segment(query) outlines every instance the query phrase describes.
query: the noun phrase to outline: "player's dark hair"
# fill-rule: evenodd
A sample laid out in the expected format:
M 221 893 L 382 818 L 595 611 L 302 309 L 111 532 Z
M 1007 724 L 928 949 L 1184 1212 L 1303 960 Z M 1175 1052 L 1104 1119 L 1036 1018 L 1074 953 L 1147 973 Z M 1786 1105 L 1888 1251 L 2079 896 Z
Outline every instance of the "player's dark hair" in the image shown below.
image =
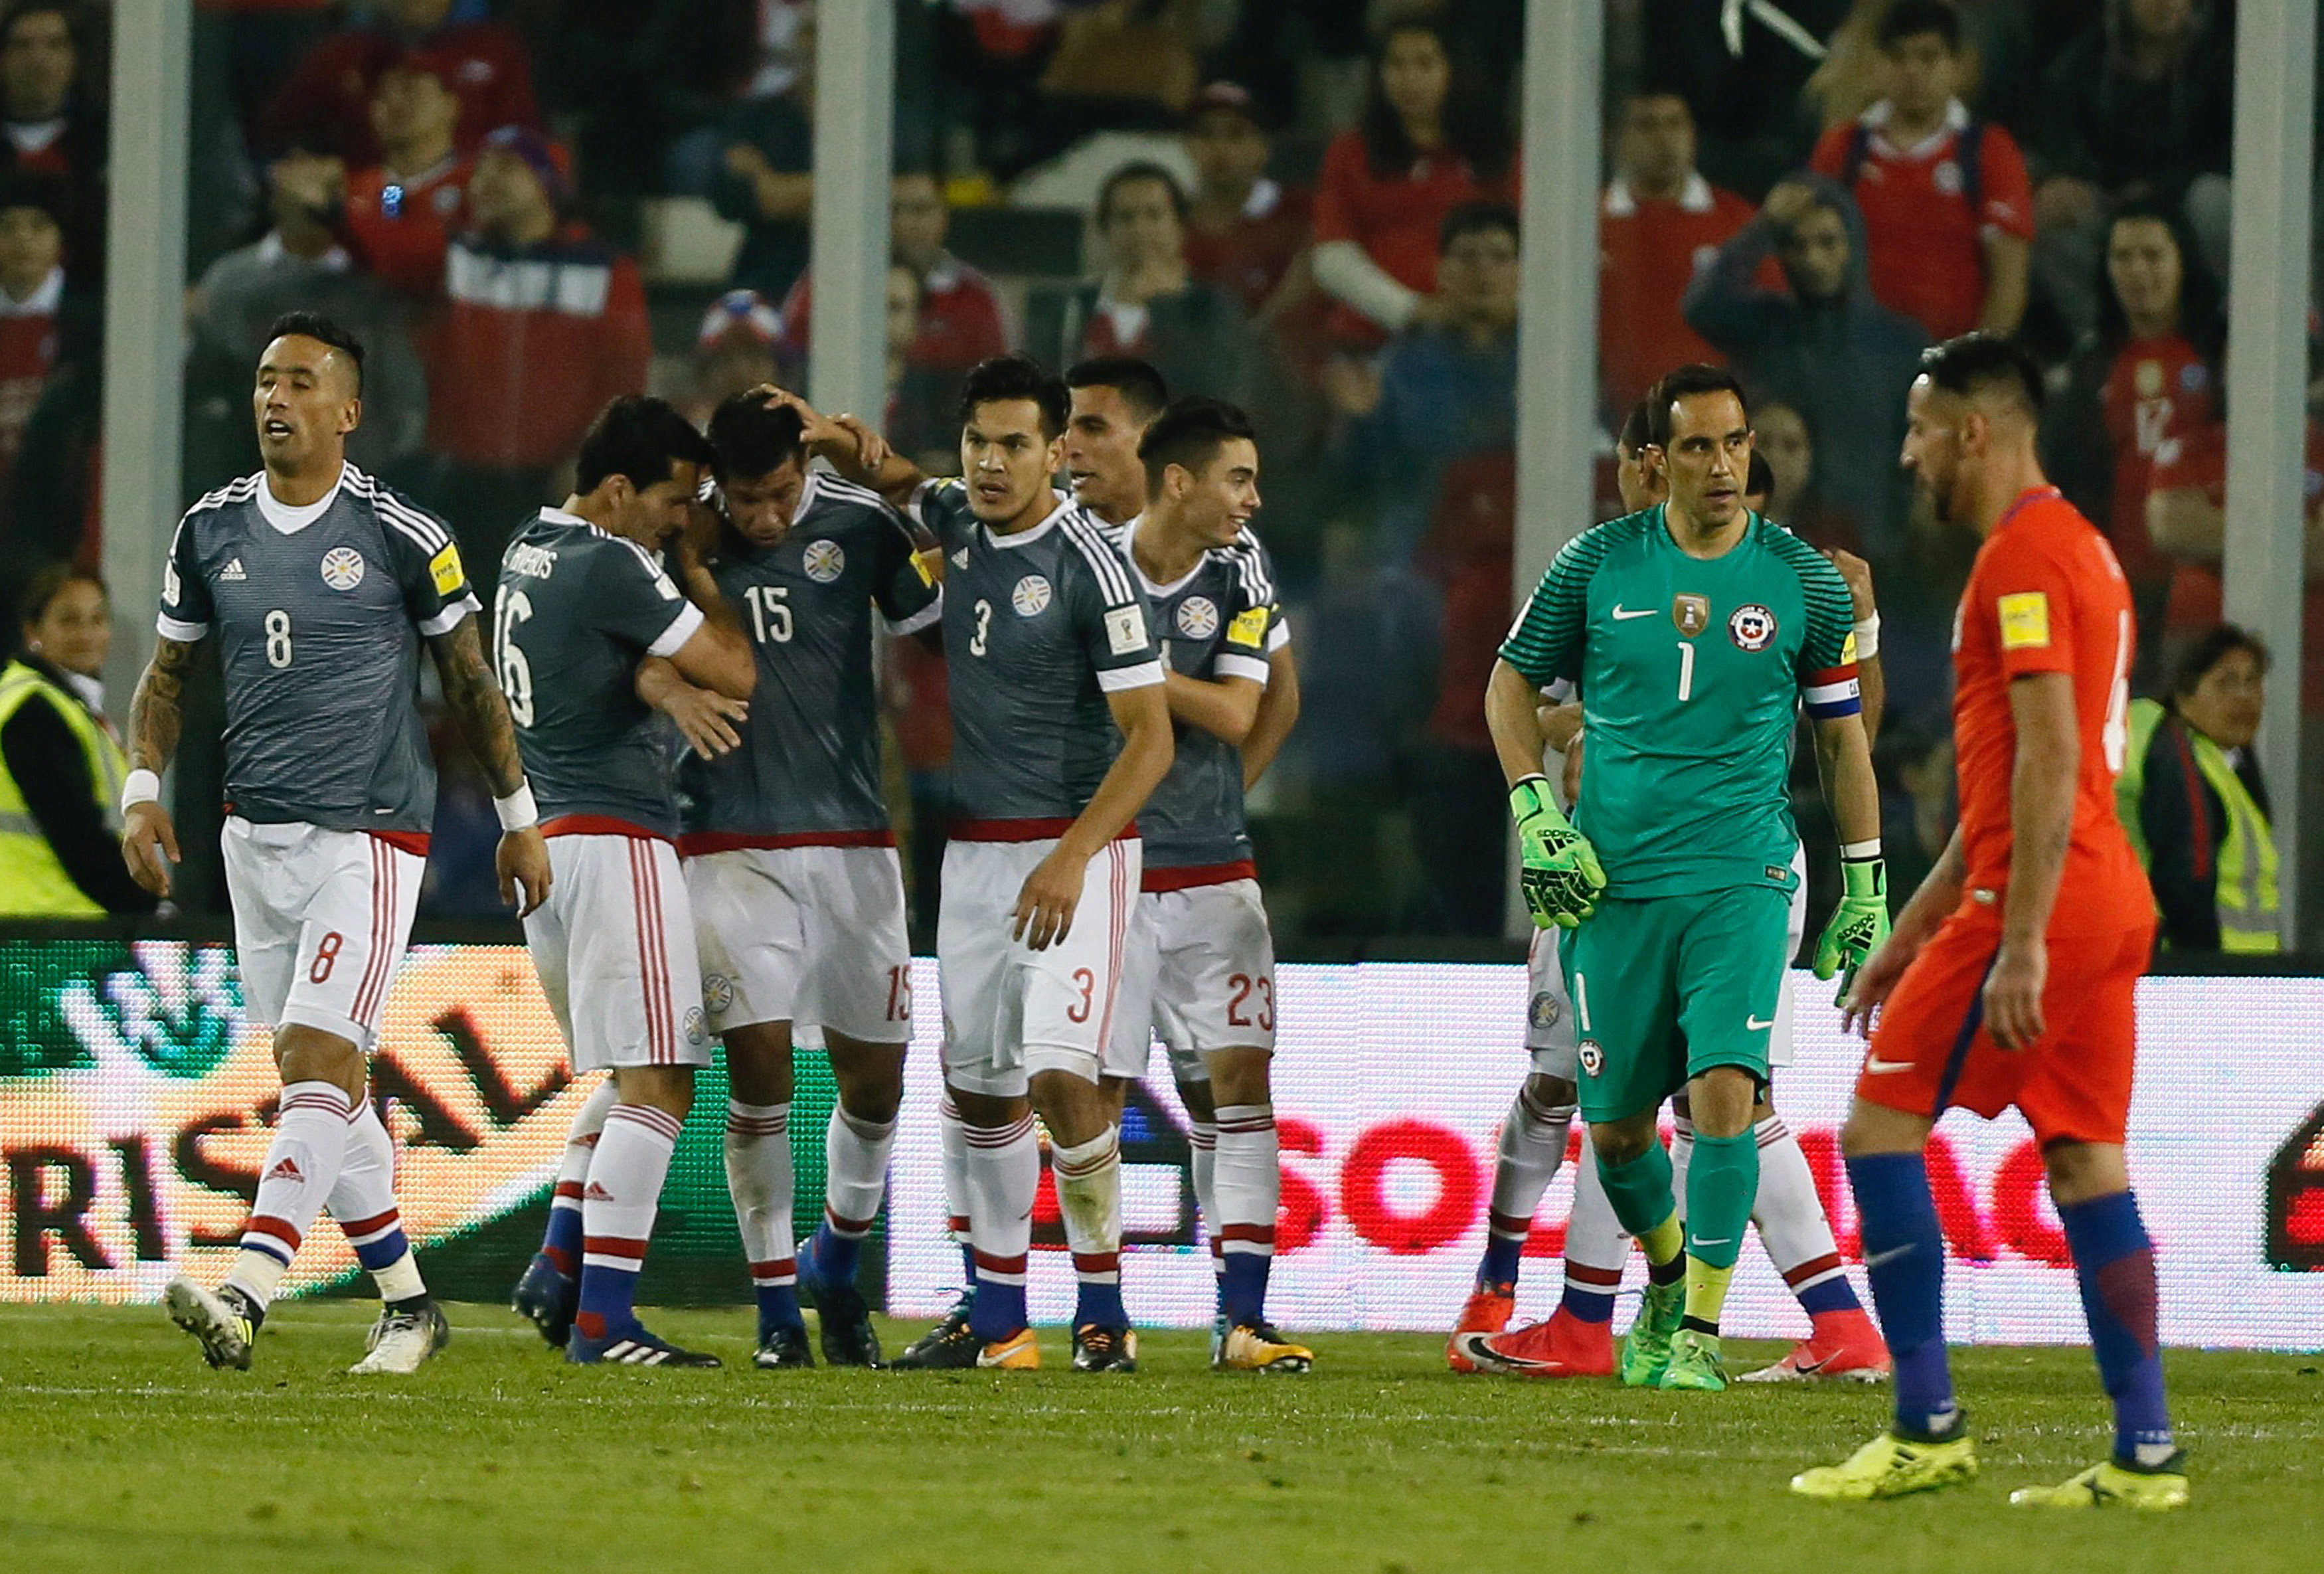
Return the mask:
M 1877 25 L 1877 43 L 1886 53 L 1907 40 L 1931 34 L 1938 36 L 1950 53 L 1958 54 L 1961 47 L 1961 24 L 1959 12 L 1950 0 L 1895 0 Z
M 964 428 L 973 419 L 977 407 L 989 403 L 1022 400 L 1033 403 L 1038 410 L 1043 438 L 1053 440 L 1064 432 L 1071 406 L 1066 384 L 1040 363 L 1021 353 L 987 358 L 972 368 L 964 381 L 956 413 Z
M 1772 467 L 1764 455 L 1755 448 L 1752 454 L 1743 491 L 1745 495 L 1771 498 L 1775 486 L 1775 480 Z
M 1748 399 L 1740 383 L 1729 369 L 1692 362 L 1671 371 L 1655 384 L 1646 397 L 1649 446 L 1667 448 L 1671 436 L 1673 406 L 1682 399 L 1719 393 L 1731 394 L 1742 409 L 1747 424 L 1749 418 Z
M 669 403 L 650 396 L 622 396 L 612 401 L 599 412 L 582 441 L 576 461 L 575 491 L 591 493 L 613 475 L 625 476 L 640 491 L 669 479 L 674 464 L 715 466 L 715 455 L 708 440 Z
M 1456 205 L 1446 215 L 1440 227 L 1437 250 L 1440 256 L 1447 254 L 1457 242 L 1469 235 L 1499 231 L 1507 233 L 1514 245 L 1519 238 L 1519 219 L 1516 209 L 1508 204 L 1491 201 L 1471 201 Z
M 2272 668 L 2273 659 L 2269 646 L 2257 635 L 2235 624 L 2222 623 L 2207 631 L 2184 653 L 2173 670 L 2168 691 L 2175 712 L 2177 700 L 2192 695 L 2206 676 L 2226 657 L 2239 651 L 2250 654 L 2264 675 Z
M 2041 365 L 2021 343 L 2007 336 L 1979 330 L 1953 338 L 1922 352 L 1921 371 L 1937 390 L 1966 398 L 1980 394 L 2005 394 L 2021 402 L 2030 418 L 2039 421 L 2044 400 L 2044 384 Z
M 1451 78 L 1441 113 L 1443 132 L 1449 148 L 1468 161 L 1479 179 L 1495 180 L 1507 171 L 1515 149 L 1509 128 L 1494 95 L 1481 87 L 1470 62 L 1453 48 L 1444 31 L 1425 19 L 1407 16 L 1390 22 L 1380 34 L 1375 51 L 1368 99 L 1359 126 L 1371 171 L 1381 178 L 1405 178 L 1421 153 L 1388 97 L 1381 82 L 1381 68 L 1396 39 L 1416 32 L 1434 39 L 1451 64 Z
M 80 569 L 69 562 L 55 562 L 37 569 L 27 582 L 18 607 L 20 625 L 29 626 L 41 621 L 55 600 L 69 587 L 78 582 L 94 585 L 109 601 L 109 588 L 97 573 Z
M 1144 359 L 1125 356 L 1091 357 L 1076 363 L 1065 373 L 1064 383 L 1068 391 L 1088 387 L 1111 387 L 1116 390 L 1140 424 L 1150 422 L 1169 403 L 1167 385 L 1158 370 Z
M 798 410 L 788 404 L 770 405 L 762 394 L 744 393 L 729 395 L 716 407 L 708 423 L 707 437 L 713 454 L 713 470 L 719 482 L 757 480 L 794 461 L 805 463 L 804 421 Z
M 1173 403 L 1151 423 L 1139 447 L 1139 456 L 1144 467 L 1149 496 L 1159 491 L 1167 469 L 1174 464 L 1198 476 L 1213 463 L 1223 444 L 1235 440 L 1258 440 L 1256 432 L 1247 413 L 1234 403 L 1207 395 L 1190 395 Z
M 1174 213 L 1183 227 L 1189 216 L 1189 199 L 1176 177 L 1166 167 L 1155 162 L 1141 160 L 1126 163 L 1113 171 L 1101 186 L 1093 210 L 1101 231 L 1111 223 L 1113 204 L 1119 190 L 1125 185 L 1140 181 L 1157 182 L 1167 190 Z
M 1634 458 L 1641 454 L 1651 440 L 1652 404 L 1649 397 L 1641 397 L 1626 417 L 1617 438 L 1617 447 L 1619 454 Z
M 310 311 L 294 311 L 277 317 L 266 331 L 266 344 L 286 336 L 304 337 L 320 342 L 338 352 L 354 371 L 358 396 L 363 390 L 365 353 L 364 346 L 354 333 L 326 315 Z

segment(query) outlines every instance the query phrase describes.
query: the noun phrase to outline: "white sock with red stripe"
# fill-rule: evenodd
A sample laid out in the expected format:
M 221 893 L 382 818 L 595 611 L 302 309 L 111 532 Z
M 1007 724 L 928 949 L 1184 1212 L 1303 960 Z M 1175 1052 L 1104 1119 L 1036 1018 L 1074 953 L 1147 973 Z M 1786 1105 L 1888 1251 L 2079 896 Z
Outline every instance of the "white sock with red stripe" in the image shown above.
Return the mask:
M 1197 1120 L 1190 1116 L 1188 1135 L 1191 1177 L 1195 1195 L 1203 1234 L 1207 1238 L 1214 1277 L 1223 1274 L 1223 1256 L 1219 1237 L 1220 1222 L 1215 1188 L 1217 1131 L 1216 1122 Z
M 1005 1126 L 989 1128 L 963 1125 L 965 1187 L 973 1243 L 975 1295 L 971 1315 L 972 1331 L 986 1344 L 1011 1338 L 1028 1326 L 1025 1290 L 1033 1205 L 1038 1187 L 1039 1151 L 1030 1110 Z
M 1689 1116 L 1674 1113 L 1674 1130 L 1669 1150 L 1672 1163 L 1674 1196 L 1678 1221 L 1683 1226 L 1686 1217 L 1686 1181 L 1693 1150 L 1695 1133 Z
M 797 1296 L 794 1227 L 795 1165 L 788 1131 L 789 1104 L 757 1105 L 729 1099 L 724 1141 L 724 1159 L 730 1192 L 759 1310 L 759 1334 L 761 1344 L 779 1327 L 805 1328 Z
M 634 1295 L 665 1179 L 682 1125 L 678 1117 L 650 1106 L 617 1103 L 608 1115 L 591 1162 L 583 1197 L 584 1249 L 576 1330 L 590 1339 L 618 1336 L 634 1326 Z
M 1529 1087 L 1521 1086 L 1499 1133 L 1489 1208 L 1488 1245 L 1478 1276 L 1478 1286 L 1515 1284 L 1538 1203 L 1565 1159 L 1575 1107 L 1571 1105 L 1552 1107 L 1537 1102 Z
M 1231 1327 L 1263 1323 L 1280 1195 L 1279 1141 L 1271 1103 L 1221 1106 L 1216 1110 L 1217 1138 L 1216 1175 L 1221 1308 Z
M 875 1122 L 851 1114 L 842 1106 L 835 1106 L 826 1133 L 826 1201 L 824 1219 L 813 1242 L 816 1270 L 825 1282 L 853 1282 L 857 1273 L 861 1245 L 875 1223 L 883 1199 L 895 1130 L 895 1121 Z
M 583 1245 L 582 1200 L 590 1164 L 606 1118 L 617 1100 L 613 1077 L 607 1074 L 579 1109 L 567 1134 L 552 1192 L 549 1215 L 540 1254 L 568 1279 L 579 1276 Z
M 1796 1138 L 1778 1115 L 1771 1114 L 1756 1126 L 1761 1175 L 1753 1216 L 1764 1248 L 1803 1308 L 1812 1317 L 1862 1309 L 1846 1273 L 1808 1162 Z
M 276 1131 L 262 1165 L 260 1183 L 227 1282 L 244 1291 L 260 1309 L 268 1305 L 303 1239 L 338 1180 L 348 1141 L 350 1102 L 344 1089 L 329 1082 L 308 1080 L 285 1085 L 281 1097 Z
M 964 1123 L 958 1108 L 948 1090 L 941 1097 L 939 1109 L 939 1147 L 947 1209 L 947 1230 L 962 1254 L 965 1286 L 972 1288 L 978 1282 L 969 1208 L 971 1194 Z
M 355 1250 L 360 1263 L 372 1274 L 383 1302 L 392 1304 L 424 1297 L 427 1289 L 401 1223 L 394 1190 L 395 1145 L 368 1097 L 358 1107 L 348 1131 L 342 1168 L 325 1204 Z
M 1559 1312 L 1590 1323 L 1609 1323 L 1630 1247 L 1630 1238 L 1623 1230 L 1603 1186 L 1586 1127 L 1575 1172 L 1573 1204 L 1568 1220 L 1563 1264 L 1564 1284 Z
M 1122 1222 L 1118 1129 L 1109 1125 L 1099 1135 L 1079 1144 L 1052 1143 L 1051 1165 L 1061 1217 L 1079 1284 L 1074 1326 L 1127 1327 L 1120 1294 L 1120 1247 Z

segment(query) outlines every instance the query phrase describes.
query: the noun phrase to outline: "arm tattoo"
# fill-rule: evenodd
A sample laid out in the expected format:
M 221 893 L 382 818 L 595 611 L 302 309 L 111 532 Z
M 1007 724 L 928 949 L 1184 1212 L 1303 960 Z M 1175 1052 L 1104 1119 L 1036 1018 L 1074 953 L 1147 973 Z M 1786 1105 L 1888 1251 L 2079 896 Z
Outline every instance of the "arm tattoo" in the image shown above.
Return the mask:
M 162 637 L 141 677 L 133 699 L 129 722 L 129 753 L 132 768 L 160 772 L 167 768 L 179 742 L 182 720 L 180 704 L 186 678 L 192 663 L 194 644 Z
M 429 643 L 438 668 L 444 696 L 463 737 L 482 767 L 496 798 L 513 792 L 523 781 L 523 769 L 508 707 L 484 659 L 476 617 L 465 618 L 445 634 L 429 636 Z

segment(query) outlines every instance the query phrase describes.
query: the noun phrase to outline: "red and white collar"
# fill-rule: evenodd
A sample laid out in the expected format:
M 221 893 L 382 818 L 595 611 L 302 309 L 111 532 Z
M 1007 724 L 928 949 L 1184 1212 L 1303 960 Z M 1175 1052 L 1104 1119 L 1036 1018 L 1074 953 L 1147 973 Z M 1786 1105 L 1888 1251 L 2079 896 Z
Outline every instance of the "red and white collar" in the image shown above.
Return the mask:
M 1675 203 L 1683 211 L 1696 214 L 1711 213 L 1716 205 L 1714 192 L 1707 180 L 1696 171 L 1690 171 Z M 1622 218 L 1635 217 L 1638 210 L 1638 199 L 1625 177 L 1618 176 L 1609 185 L 1605 192 L 1603 210 L 1606 217 Z
M 1899 148 L 1888 140 L 1885 130 L 1894 114 L 1893 104 L 1885 98 L 1876 103 L 1860 116 L 1859 124 L 1871 133 L 1874 149 L 1909 160 L 1923 160 L 1936 155 L 1948 140 L 1968 127 L 1969 117 L 1966 106 L 1957 97 L 1949 101 L 1941 128 L 1912 147 Z

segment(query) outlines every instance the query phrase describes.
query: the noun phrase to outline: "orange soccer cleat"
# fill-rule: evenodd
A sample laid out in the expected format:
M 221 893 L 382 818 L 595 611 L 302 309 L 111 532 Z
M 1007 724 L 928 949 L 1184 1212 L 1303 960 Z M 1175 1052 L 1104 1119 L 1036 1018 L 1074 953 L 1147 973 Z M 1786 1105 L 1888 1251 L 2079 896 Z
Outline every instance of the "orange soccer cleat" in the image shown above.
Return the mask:
M 1506 1328 L 1514 1313 L 1514 1282 L 1479 1283 L 1468 1299 L 1454 1329 L 1449 1337 L 1445 1354 L 1450 1368 L 1457 1373 L 1474 1373 L 1480 1367 L 1461 1351 L 1462 1336 L 1499 1334 Z
M 1877 1383 L 1890 1375 L 1891 1360 L 1882 1336 L 1868 1313 L 1858 1307 L 1813 1317 L 1810 1337 L 1797 1342 L 1784 1357 L 1773 1365 L 1742 1375 L 1739 1382 L 1755 1383 L 1840 1380 Z
M 1584 1321 L 1562 1308 L 1548 1319 L 1499 1335 L 1455 1334 L 1456 1353 L 1466 1357 L 1476 1370 L 1545 1379 L 1611 1375 L 1616 1366 L 1610 1324 Z

